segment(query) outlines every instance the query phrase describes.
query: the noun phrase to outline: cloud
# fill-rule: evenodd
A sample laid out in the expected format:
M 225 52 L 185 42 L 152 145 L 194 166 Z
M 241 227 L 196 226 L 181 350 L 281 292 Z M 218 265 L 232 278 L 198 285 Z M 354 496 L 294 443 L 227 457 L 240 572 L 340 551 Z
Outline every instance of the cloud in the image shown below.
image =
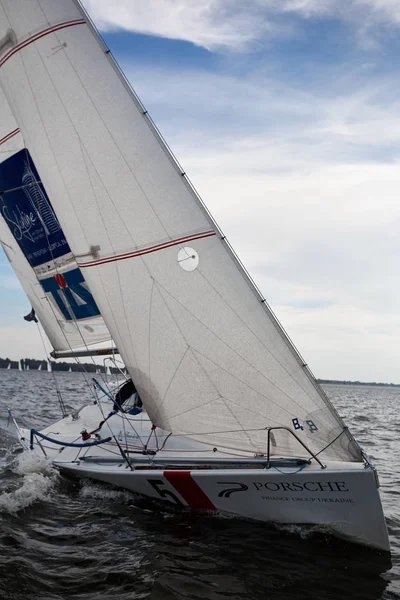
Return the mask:
M 249 73 L 246 79 L 231 74 L 209 73 L 199 70 L 178 73 L 125 65 L 125 70 L 181 163 L 264 295 L 317 375 L 321 377 L 399 381 L 396 337 L 400 332 L 400 280 L 398 274 L 400 259 L 400 112 L 396 93 L 397 85 L 386 79 L 362 75 L 362 65 L 336 71 L 336 78 L 327 77 L 322 84 L 316 80 L 314 89 L 292 87 L 272 73 L 260 78 Z
M 339 19 L 354 26 L 360 39 L 371 44 L 375 36 L 380 34 L 373 29 L 383 26 L 398 26 L 400 22 L 400 6 L 397 0 L 306 0 L 249 0 L 245 3 L 240 0 L 139 0 L 135 2 L 127 0 L 83 0 L 85 6 L 99 28 L 103 31 L 123 30 L 167 38 L 186 41 L 213 51 L 230 50 L 238 52 L 250 50 L 258 40 L 264 40 L 279 35 L 293 35 L 293 23 L 289 22 L 290 17 L 308 20 L 323 19 Z
M 12 360 L 18 360 L 22 358 L 46 359 L 46 354 L 43 345 L 37 331 L 36 327 L 29 327 L 29 324 L 23 324 L 19 325 L 15 324 L 11 326 L 4 324 L 1 325 L 0 346 L 0 357 L 4 358 L 6 357 Z
M 280 308 L 279 315 L 295 342 L 301 341 L 300 349 L 303 357 L 317 377 L 325 378 L 399 383 L 398 366 L 400 355 L 398 348 L 398 341 L 400 334 L 400 313 L 396 316 L 365 310 L 357 306 L 351 306 L 342 301 L 332 306 L 315 309 L 311 312 L 298 307 L 289 306 Z
M 104 31 L 110 31 L 121 29 L 144 34 L 188 41 L 208 49 L 217 49 L 232 48 L 238 50 L 244 50 L 254 41 L 258 39 L 270 29 L 270 24 L 262 7 L 257 7 L 257 3 L 248 5 L 237 0 L 170 0 L 141 0 L 134 2 L 127 0 L 115 0 L 111 3 L 107 0 L 87 0 L 83 3 L 99 28 Z M 264 18 L 260 19 L 260 13 Z

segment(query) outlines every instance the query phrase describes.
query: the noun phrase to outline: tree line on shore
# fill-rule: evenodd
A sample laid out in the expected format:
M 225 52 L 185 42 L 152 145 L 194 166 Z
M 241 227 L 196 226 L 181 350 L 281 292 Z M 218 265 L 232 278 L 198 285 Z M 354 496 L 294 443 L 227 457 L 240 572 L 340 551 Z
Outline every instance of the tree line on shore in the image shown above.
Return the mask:
M 39 370 L 48 371 L 48 363 L 50 363 L 52 371 L 79 372 L 83 369 L 90 373 L 104 373 L 109 370 L 113 374 L 118 374 L 121 370 L 112 366 L 108 369 L 103 365 L 92 363 L 53 361 L 24 358 L 17 361 L 6 358 L 0 358 L 0 369 Z M 372 386 L 400 387 L 400 384 L 377 382 L 368 382 L 345 380 L 317 379 L 317 383 L 324 384 L 357 385 Z
M 53 361 L 42 360 L 27 358 L 23 358 L 19 360 L 12 360 L 8 358 L 0 358 L 0 369 L 26 370 L 39 371 L 37 370 L 45 371 L 49 370 L 53 371 L 76 372 L 82 372 L 82 369 L 90 373 L 105 373 L 106 370 L 113 374 L 119 373 L 120 369 L 111 366 L 108 370 L 104 365 L 100 365 L 92 362 L 90 363 L 82 363 L 59 361 L 51 360 Z

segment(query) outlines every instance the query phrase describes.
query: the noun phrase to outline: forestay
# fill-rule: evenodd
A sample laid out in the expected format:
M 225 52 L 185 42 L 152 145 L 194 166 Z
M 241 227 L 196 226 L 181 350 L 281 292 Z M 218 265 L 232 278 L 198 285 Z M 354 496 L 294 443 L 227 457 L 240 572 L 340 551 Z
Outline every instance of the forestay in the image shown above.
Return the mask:
M 39 181 L 38 176 L 29 153 L 24 146 L 21 133 L 13 117 L 4 95 L 0 93 L 0 242 L 28 298 L 54 349 L 60 351 L 88 346 L 96 343 L 110 340 L 110 334 L 104 322 L 72 255 L 43 186 Z M 56 280 L 68 282 L 66 288 L 60 288 Z
M 10 44 L 0 55 L 0 80 L 71 248 L 154 423 L 170 431 L 237 451 L 266 452 L 266 426 L 284 426 L 293 429 L 315 453 L 325 449 L 321 458 L 360 460 L 360 455 L 343 424 L 230 251 L 224 239 L 157 135 L 143 107 L 135 98 L 106 49 L 86 20 L 80 6 L 72 0 L 0 0 L 0 37 L 9 34 Z M 302 449 L 289 434 L 277 431 L 274 435 L 274 454 L 298 456 Z

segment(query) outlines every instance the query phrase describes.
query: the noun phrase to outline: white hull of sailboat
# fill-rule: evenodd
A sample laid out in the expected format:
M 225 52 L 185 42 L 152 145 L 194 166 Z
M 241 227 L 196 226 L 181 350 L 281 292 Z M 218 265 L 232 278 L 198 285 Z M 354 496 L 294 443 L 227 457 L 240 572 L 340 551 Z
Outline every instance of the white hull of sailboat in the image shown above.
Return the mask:
M 157 430 L 156 437 L 152 434 L 151 422 L 145 412 L 138 415 L 114 415 L 98 430 L 99 423 L 113 406 L 110 402 L 104 401 L 96 405 L 87 406 L 80 411 L 78 418 L 66 417 L 41 432 L 57 442 L 31 437 L 30 430 L 17 430 L 24 448 L 29 451 L 30 441 L 34 441 L 34 451 L 45 454 L 61 472 L 77 478 L 89 478 L 124 488 L 138 494 L 166 502 L 175 506 L 191 508 L 195 510 L 221 511 L 252 519 L 283 524 L 309 525 L 354 542 L 380 550 L 389 551 L 389 541 L 378 489 L 376 473 L 373 468 L 362 463 L 328 462 L 322 467 L 314 461 L 309 462 L 273 458 L 268 469 L 265 460 L 247 456 L 229 455 L 202 444 Z M 63 443 L 81 443 L 81 429 L 96 430 L 102 439 L 112 435 L 112 439 L 104 444 L 82 448 L 59 446 Z M 126 453 L 124 458 L 118 449 L 117 440 Z M 147 442 L 148 455 L 143 452 L 143 445 Z
M 165 470 L 133 466 L 133 471 L 126 463 L 102 464 L 101 459 L 97 462 L 64 463 L 60 459 L 54 463 L 64 472 L 75 477 L 94 479 L 127 489 L 135 493 L 196 510 L 221 511 L 252 519 L 283 524 L 311 525 L 337 536 L 384 551 L 390 551 L 387 531 L 373 469 L 360 465 L 355 469 L 352 464 L 338 468 L 318 469 L 314 466 L 307 466 L 299 473 L 284 468 L 256 469 L 201 469 L 169 468 Z

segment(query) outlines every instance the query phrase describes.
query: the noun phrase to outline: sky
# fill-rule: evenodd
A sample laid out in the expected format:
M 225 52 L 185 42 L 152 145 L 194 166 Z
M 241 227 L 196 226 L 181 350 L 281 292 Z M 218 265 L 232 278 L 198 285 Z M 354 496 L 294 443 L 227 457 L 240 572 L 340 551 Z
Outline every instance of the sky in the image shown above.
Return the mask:
M 310 368 L 318 378 L 392 382 L 400 383 L 400 84 L 398 60 L 400 48 L 400 3 L 396 0 L 162 0 L 83 0 L 86 7 L 114 55 L 181 164 Z M 42 358 L 45 352 L 35 326 L 21 319 L 31 309 L 4 255 L 0 253 L 0 356 Z

